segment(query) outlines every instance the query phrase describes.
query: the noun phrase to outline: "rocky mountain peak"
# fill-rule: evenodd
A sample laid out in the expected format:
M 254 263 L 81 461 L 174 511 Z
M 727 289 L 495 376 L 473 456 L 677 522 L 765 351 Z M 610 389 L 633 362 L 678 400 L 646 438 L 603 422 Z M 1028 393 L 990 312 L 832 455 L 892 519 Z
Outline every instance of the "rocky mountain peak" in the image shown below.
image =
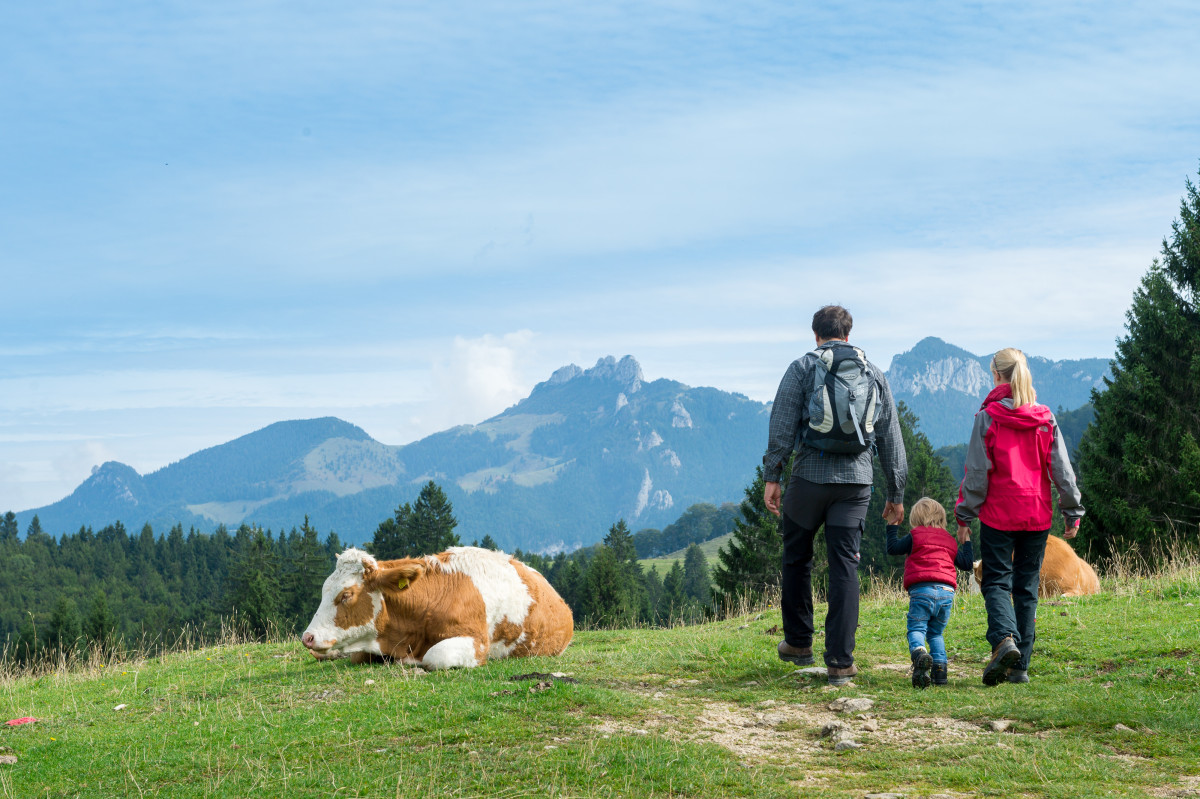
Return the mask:
M 640 389 L 644 378 L 640 365 L 631 355 L 626 355 L 619 362 L 612 356 L 607 356 L 599 359 L 594 367 L 584 372 L 584 376 L 594 379 L 609 380 L 619 383 L 626 391 L 633 393 Z

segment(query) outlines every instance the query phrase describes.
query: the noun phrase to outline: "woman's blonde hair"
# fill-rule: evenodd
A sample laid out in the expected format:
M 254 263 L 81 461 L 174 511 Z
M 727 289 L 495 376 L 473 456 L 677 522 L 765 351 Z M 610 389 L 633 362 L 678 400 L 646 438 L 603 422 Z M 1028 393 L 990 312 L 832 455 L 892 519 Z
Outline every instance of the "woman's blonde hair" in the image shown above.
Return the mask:
M 1032 382 L 1032 378 L 1024 353 L 1017 348 L 1006 348 L 997 352 L 993 357 L 991 364 L 992 371 L 998 373 L 1003 381 L 1011 384 L 1013 406 L 1016 408 L 1035 403 L 1037 397 Z
M 947 529 L 947 514 L 943 506 L 933 498 L 923 497 L 915 503 L 911 511 L 910 520 L 913 527 L 937 527 L 943 529 Z

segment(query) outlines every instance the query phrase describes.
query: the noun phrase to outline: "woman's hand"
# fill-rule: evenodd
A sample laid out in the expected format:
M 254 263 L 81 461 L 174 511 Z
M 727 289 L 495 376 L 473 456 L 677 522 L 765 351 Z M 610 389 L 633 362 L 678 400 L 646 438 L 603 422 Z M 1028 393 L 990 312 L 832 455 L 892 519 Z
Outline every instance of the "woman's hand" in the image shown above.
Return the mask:
M 960 544 L 970 540 L 971 528 L 968 526 L 959 524 L 957 530 L 957 539 Z

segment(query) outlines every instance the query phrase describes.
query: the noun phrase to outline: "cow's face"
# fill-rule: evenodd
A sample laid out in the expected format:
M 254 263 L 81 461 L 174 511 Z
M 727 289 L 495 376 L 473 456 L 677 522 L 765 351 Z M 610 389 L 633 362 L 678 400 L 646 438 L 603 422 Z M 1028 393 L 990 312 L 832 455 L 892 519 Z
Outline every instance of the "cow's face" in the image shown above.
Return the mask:
M 302 642 L 317 656 L 332 652 L 376 651 L 376 621 L 383 608 L 382 592 L 372 591 L 364 584 L 364 578 L 375 572 L 377 563 L 370 554 L 356 549 L 348 549 L 339 556 L 334 570 L 324 583 L 320 605 L 302 636 Z

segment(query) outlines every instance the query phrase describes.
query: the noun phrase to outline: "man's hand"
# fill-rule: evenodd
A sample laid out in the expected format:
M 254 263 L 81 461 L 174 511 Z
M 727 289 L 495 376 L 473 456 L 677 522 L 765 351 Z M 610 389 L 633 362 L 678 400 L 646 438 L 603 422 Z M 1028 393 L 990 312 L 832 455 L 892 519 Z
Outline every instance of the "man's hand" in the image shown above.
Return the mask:
M 957 539 L 960 544 L 970 540 L 971 528 L 965 525 L 959 524 L 957 530 Z
M 899 525 L 903 522 L 905 513 L 903 503 L 886 502 L 883 511 L 883 517 L 891 524 Z
M 1063 536 L 1064 539 L 1072 539 L 1077 535 L 1080 526 L 1081 520 L 1076 520 L 1073 526 L 1069 524 L 1065 528 Z
M 780 513 L 781 487 L 779 482 L 766 482 L 764 492 L 764 502 L 767 508 L 770 512 L 778 517 Z

